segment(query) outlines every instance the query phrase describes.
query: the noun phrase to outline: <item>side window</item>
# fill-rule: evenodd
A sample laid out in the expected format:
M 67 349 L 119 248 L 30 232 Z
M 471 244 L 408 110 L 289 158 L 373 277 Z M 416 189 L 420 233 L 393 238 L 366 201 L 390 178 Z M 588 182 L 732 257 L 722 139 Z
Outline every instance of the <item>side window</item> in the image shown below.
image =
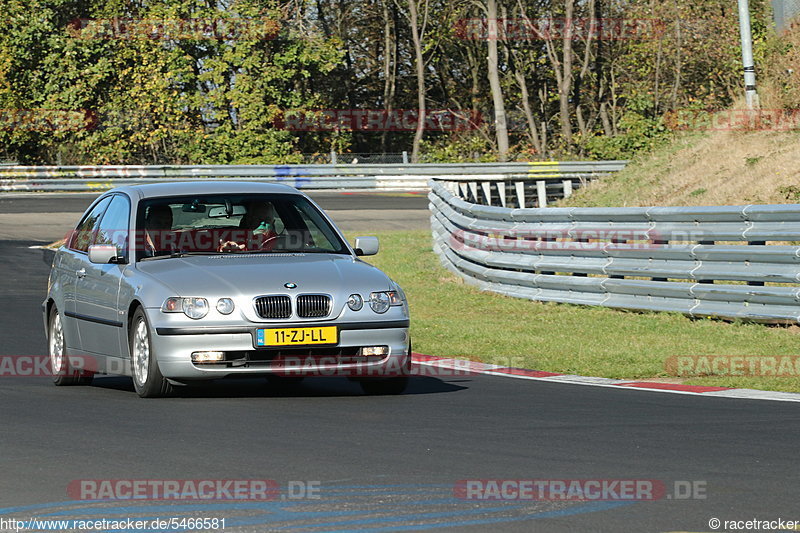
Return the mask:
M 305 235 L 304 242 L 306 247 L 312 247 L 320 250 L 333 252 L 341 249 L 341 245 L 329 226 L 312 207 L 311 205 L 304 201 L 292 204 L 292 207 L 302 220 L 306 228 L 303 232 Z
M 94 236 L 98 228 L 100 220 L 103 214 L 111 201 L 111 197 L 106 197 L 98 203 L 94 207 L 81 221 L 71 236 L 68 247 L 74 250 L 84 252 L 88 252 L 88 247 L 94 240 Z
M 129 231 L 130 208 L 130 204 L 127 198 L 119 194 L 114 196 L 101 220 L 95 239 L 94 244 L 115 244 L 118 254 L 127 260 L 128 252 L 127 247 Z

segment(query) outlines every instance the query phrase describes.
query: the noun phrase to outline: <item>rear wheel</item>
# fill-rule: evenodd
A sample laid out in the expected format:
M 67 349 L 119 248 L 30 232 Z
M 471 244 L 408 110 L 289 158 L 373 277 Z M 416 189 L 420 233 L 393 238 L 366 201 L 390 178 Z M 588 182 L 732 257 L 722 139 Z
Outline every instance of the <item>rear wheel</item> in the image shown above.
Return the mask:
M 142 307 L 134 312 L 129 333 L 129 341 L 133 379 L 135 390 L 140 397 L 149 398 L 166 396 L 172 392 L 172 385 L 161 373 L 154 353 L 152 349 L 151 330 Z
M 93 374 L 85 370 L 74 368 L 70 365 L 69 357 L 66 352 L 66 344 L 61 314 L 54 305 L 51 310 L 49 318 L 48 339 L 48 350 L 53 380 L 56 386 L 77 385 L 87 385 L 91 383 L 93 379 Z

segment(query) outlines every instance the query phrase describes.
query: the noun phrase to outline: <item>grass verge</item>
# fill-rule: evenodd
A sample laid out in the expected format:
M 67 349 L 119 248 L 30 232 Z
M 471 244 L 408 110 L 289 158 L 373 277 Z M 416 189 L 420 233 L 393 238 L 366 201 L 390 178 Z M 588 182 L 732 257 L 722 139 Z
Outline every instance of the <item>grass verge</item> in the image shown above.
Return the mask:
M 594 182 L 587 187 L 578 189 L 572 197 L 558 204 L 562 206 L 594 207 L 666 205 L 673 206 L 768 204 L 800 202 L 800 188 L 798 178 L 797 161 L 800 156 L 800 134 L 796 131 L 714 131 L 681 133 L 670 142 L 650 152 L 635 157 L 624 170 Z
M 486 362 L 555 372 L 623 379 L 670 378 L 665 366 L 667 358 L 686 355 L 761 356 L 796 356 L 800 337 L 800 327 L 770 327 L 765 325 L 691 319 L 675 313 L 635 313 L 602 308 L 536 302 L 479 291 L 442 268 L 432 250 L 430 233 L 426 231 L 379 232 L 382 252 L 368 259 L 402 285 L 408 296 L 412 318 L 411 333 L 415 351 L 432 355 L 464 358 Z M 800 392 L 800 378 L 707 376 L 680 380 L 689 384 Z

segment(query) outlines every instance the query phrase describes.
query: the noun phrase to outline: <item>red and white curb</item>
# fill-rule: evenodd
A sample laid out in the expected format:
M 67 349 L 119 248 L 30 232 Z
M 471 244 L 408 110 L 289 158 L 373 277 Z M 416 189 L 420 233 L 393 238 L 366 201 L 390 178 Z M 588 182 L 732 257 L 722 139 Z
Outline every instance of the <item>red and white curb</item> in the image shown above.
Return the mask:
M 442 375 L 450 376 L 476 374 L 491 375 L 521 379 L 602 387 L 622 388 L 632 390 L 718 397 L 779 401 L 800 402 L 800 393 L 794 393 L 709 386 L 702 386 L 614 379 L 565 374 L 510 367 L 466 360 L 441 357 L 412 353 L 413 364 L 440 370 Z M 417 372 L 423 375 L 438 375 L 434 372 Z

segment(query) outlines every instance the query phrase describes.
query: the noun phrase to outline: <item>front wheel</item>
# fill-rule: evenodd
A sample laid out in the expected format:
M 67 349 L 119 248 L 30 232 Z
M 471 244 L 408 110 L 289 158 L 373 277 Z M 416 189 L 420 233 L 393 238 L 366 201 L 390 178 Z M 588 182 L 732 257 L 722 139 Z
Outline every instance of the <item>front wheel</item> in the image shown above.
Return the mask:
M 299 385 L 304 379 L 304 376 L 286 376 L 278 374 L 266 374 L 266 379 L 269 384 L 273 386 L 280 387 L 287 387 Z
M 397 395 L 403 393 L 407 387 L 409 382 L 409 377 L 412 373 L 412 350 L 410 340 L 409 342 L 406 358 L 403 360 L 403 364 L 400 370 L 400 376 L 381 379 L 377 378 L 360 380 L 360 385 L 364 393 L 370 395 Z
M 133 316 L 129 333 L 129 343 L 134 387 L 138 395 L 143 398 L 161 397 L 170 394 L 172 390 L 172 385 L 161 373 L 154 353 L 152 349 L 151 331 L 144 312 L 142 308 L 138 308 Z
M 394 377 L 396 378 L 380 379 L 369 379 L 360 381 L 360 384 L 364 393 L 370 395 L 397 395 L 403 393 L 407 387 L 409 381 L 409 377 Z
M 93 373 L 72 367 L 66 352 L 66 345 L 62 320 L 61 315 L 55 305 L 51 310 L 49 318 L 48 339 L 48 349 L 49 357 L 54 384 L 58 386 L 77 385 L 87 385 L 91 383 L 93 379 Z

